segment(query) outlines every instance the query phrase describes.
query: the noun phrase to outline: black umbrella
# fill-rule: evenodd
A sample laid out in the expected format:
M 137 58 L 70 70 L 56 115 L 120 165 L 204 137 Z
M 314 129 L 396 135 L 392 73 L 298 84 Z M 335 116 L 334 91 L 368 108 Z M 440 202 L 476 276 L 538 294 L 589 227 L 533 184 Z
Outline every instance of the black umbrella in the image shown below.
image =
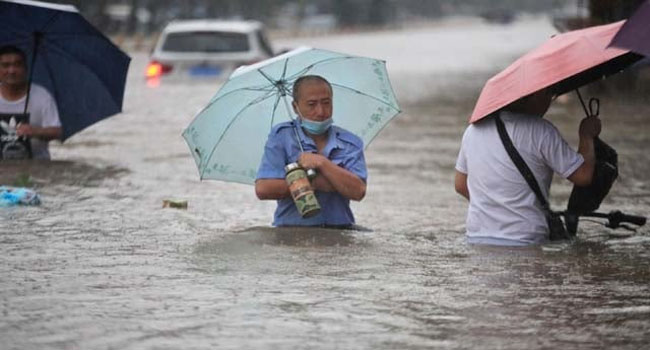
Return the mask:
M 30 58 L 30 80 L 44 86 L 54 97 L 57 103 L 62 126 L 64 139 L 96 122 L 121 111 L 127 72 L 130 58 L 81 16 L 73 6 L 21 0 L 1 0 L 0 5 L 0 46 L 11 45 L 21 48 Z

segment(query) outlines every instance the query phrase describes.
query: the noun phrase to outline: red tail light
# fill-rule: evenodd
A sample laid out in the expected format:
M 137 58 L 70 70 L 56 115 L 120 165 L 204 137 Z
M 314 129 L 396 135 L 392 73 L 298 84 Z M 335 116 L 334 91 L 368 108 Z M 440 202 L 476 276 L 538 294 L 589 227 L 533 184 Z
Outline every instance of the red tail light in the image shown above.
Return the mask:
M 168 73 L 172 70 L 173 66 L 164 64 L 161 63 L 156 61 L 152 61 L 147 66 L 145 74 L 147 78 L 152 78 L 159 77 L 164 74 Z

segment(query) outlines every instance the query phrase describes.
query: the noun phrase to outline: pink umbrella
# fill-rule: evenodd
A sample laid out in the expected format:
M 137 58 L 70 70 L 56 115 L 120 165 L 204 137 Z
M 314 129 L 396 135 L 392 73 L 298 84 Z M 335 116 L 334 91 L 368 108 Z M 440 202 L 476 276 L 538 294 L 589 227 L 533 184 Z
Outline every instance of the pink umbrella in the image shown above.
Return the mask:
M 471 116 L 469 122 L 473 123 L 523 97 L 550 86 L 553 93 L 559 95 L 572 90 L 603 77 L 617 72 L 637 61 L 641 57 L 624 49 L 606 48 L 625 21 L 563 33 L 554 36 L 540 46 L 521 57 L 504 70 L 488 80 L 483 89 Z

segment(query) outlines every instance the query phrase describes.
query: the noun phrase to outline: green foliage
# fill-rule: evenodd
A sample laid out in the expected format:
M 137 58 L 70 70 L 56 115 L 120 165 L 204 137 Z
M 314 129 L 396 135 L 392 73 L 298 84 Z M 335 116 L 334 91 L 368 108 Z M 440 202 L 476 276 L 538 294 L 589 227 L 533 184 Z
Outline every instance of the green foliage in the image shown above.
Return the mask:
M 29 188 L 34 186 L 34 183 L 30 175 L 26 173 L 22 173 L 17 175 L 12 184 L 12 186 L 17 187 L 27 187 Z

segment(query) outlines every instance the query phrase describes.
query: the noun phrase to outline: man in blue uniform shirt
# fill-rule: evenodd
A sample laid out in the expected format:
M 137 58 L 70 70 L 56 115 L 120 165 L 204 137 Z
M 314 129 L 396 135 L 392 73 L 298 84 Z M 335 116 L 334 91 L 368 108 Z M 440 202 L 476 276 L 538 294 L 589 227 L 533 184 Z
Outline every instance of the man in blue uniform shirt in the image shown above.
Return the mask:
M 350 200 L 360 201 L 365 195 L 367 174 L 362 141 L 359 137 L 339 127 L 332 125 L 332 88 L 328 81 L 320 76 L 309 75 L 298 78 L 293 87 L 293 109 L 300 116 L 296 121 L 281 123 L 272 128 L 266 144 L 264 154 L 257 175 L 255 187 L 257 197 L 262 200 L 277 200 L 278 205 L 274 217 L 273 226 L 320 226 L 345 227 L 354 224 L 354 217 L 350 208 Z M 321 207 L 319 214 L 309 218 L 302 218 L 294 203 L 285 180 L 284 166 L 297 161 L 304 169 L 315 169 L 318 173 L 311 183 Z M 301 152 L 295 135 L 296 130 L 302 142 L 304 153 Z

